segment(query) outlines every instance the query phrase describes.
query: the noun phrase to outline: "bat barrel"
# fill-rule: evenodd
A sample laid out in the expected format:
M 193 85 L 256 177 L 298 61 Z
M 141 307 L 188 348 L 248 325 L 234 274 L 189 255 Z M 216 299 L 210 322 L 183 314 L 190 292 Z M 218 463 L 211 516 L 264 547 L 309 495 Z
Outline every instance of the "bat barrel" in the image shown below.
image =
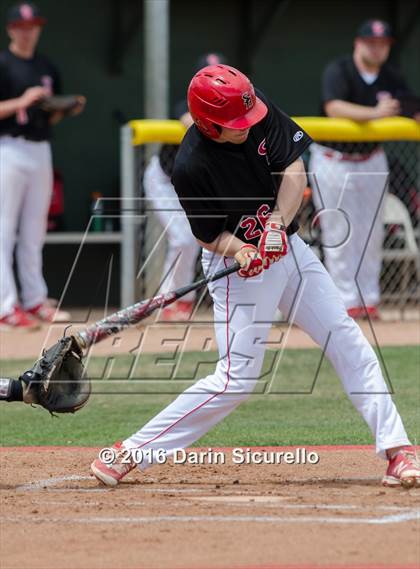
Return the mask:
M 196 282 L 176 290 L 176 291 L 160 295 L 137 303 L 119 311 L 91 325 L 85 329 L 77 333 L 75 336 L 82 349 L 86 349 L 110 336 L 118 333 L 122 330 L 141 321 L 146 318 L 157 309 L 165 307 L 171 304 L 179 298 L 192 291 L 200 288 L 211 282 L 218 280 L 228 275 L 237 271 L 240 267 L 239 263 L 235 262 L 230 267 L 226 268 Z
M 168 293 L 166 294 L 157 296 L 140 302 L 119 311 L 89 326 L 85 329 L 77 333 L 77 338 L 83 349 L 87 349 L 88 347 L 101 341 L 112 335 L 115 335 L 124 329 L 141 321 L 146 318 L 153 312 L 159 308 L 166 306 L 174 302 L 177 298 L 174 293 Z

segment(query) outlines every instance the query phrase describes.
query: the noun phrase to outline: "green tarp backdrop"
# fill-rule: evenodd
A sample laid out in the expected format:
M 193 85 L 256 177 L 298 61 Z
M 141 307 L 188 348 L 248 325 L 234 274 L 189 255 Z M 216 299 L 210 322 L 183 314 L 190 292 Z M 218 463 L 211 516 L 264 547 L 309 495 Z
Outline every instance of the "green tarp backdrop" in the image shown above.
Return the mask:
M 276 11 L 272 0 L 172 0 L 170 16 L 170 78 L 171 104 L 183 97 L 199 56 L 208 51 L 222 51 L 233 65 L 248 65 L 254 82 L 287 112 L 294 115 L 317 115 L 319 111 L 319 87 L 321 70 L 329 60 L 351 50 L 354 33 L 361 21 L 371 17 L 387 19 L 392 22 L 401 38 L 400 48 L 395 57 L 415 91 L 420 94 L 420 14 L 416 0 L 387 1 L 383 0 L 302 0 L 278 1 Z M 143 117 L 143 17 L 141 0 L 37 0 L 49 21 L 41 39 L 40 50 L 51 57 L 61 69 L 65 93 L 83 93 L 89 101 L 83 116 L 66 120 L 55 128 L 54 149 L 55 164 L 63 173 L 65 185 L 65 226 L 67 230 L 83 230 L 89 217 L 89 205 L 92 192 L 100 192 L 105 196 L 119 196 L 119 120 Z M 0 0 L 0 18 L 3 30 L 0 36 L 1 50 L 7 45 L 4 23 L 6 11 L 11 2 Z

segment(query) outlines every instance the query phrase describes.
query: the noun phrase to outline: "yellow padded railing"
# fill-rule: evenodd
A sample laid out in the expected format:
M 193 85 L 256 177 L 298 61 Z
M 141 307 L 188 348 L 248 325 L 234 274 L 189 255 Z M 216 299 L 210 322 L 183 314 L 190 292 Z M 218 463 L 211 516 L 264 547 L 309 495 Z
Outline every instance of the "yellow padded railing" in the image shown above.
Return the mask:
M 179 144 L 184 136 L 186 129 L 180 121 L 176 120 L 163 120 L 145 119 L 143 120 L 134 120 L 129 122 L 129 126 L 132 128 L 133 136 L 133 140 L 132 141 L 134 146 L 150 143 L 156 143 Z
M 322 117 L 292 117 L 315 141 L 371 142 L 376 141 L 420 141 L 420 123 L 408 118 L 400 117 L 393 117 L 360 123 L 345 119 L 337 119 Z M 129 124 L 133 132 L 133 137 L 132 141 L 134 146 L 150 143 L 157 143 L 180 144 L 185 133 L 185 127 L 178 120 L 155 120 L 145 119 L 129 121 Z

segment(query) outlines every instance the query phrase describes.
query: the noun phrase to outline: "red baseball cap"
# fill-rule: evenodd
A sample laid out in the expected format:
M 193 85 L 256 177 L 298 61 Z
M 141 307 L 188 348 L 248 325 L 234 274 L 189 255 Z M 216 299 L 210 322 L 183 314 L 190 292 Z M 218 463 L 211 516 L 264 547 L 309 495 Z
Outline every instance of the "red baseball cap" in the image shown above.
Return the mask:
M 42 16 L 38 7 L 32 3 L 28 2 L 22 2 L 11 7 L 8 12 L 7 17 L 7 25 L 9 26 L 16 27 L 30 25 L 35 25 L 44 26 L 47 22 L 46 18 Z
M 357 33 L 357 37 L 362 38 L 380 38 L 393 39 L 393 35 L 392 33 L 391 26 L 385 21 L 377 19 L 371 19 L 363 22 L 359 29 Z

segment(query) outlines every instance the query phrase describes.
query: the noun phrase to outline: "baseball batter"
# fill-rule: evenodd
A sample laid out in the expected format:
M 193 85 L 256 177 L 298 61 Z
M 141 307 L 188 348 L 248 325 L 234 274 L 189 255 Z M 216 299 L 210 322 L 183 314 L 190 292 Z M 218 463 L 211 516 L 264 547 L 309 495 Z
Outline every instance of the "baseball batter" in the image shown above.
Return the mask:
M 42 99 L 61 90 L 59 73 L 50 60 L 35 50 L 43 27 L 46 21 L 35 5 L 28 3 L 21 3 L 8 10 L 7 31 L 10 38 L 9 48 L 0 53 L 0 289 L 0 328 L 35 328 L 38 321 L 67 320 L 69 315 L 53 308 L 47 304 L 47 287 L 42 274 L 42 248 L 47 226 L 47 217 L 52 189 L 52 163 L 50 142 L 52 124 L 61 119 L 60 113 L 50 113 L 41 109 L 39 104 Z M 21 288 L 21 303 L 19 299 L 13 271 L 13 255 L 16 244 L 17 269 Z M 81 113 L 85 100 L 81 96 L 73 114 Z
M 188 389 L 138 431 L 121 443 L 115 445 L 116 453 L 112 464 L 105 464 L 98 458 L 90 466 L 96 478 L 113 487 L 135 466 L 135 459 L 126 465 L 123 459 L 127 450 L 144 449 L 149 457 L 138 466 L 144 470 L 162 450 L 171 456 L 175 449 L 188 447 L 231 412 L 251 394 L 261 372 L 268 333 L 277 307 L 321 346 L 334 367 L 350 400 L 366 421 L 375 439 L 377 455 L 390 460 L 383 484 L 412 486 L 420 481 L 420 469 L 401 420 L 386 386 L 376 355 L 353 319 L 348 316 L 342 299 L 330 276 L 306 243 L 297 235 L 295 218 L 306 186 L 306 176 L 301 156 L 311 143 L 309 136 L 259 91 L 255 92 L 248 78 L 235 68 L 225 65 L 205 67 L 193 77 L 188 92 L 188 104 L 194 123 L 185 136 L 176 159 L 173 177 L 174 187 L 190 222 L 192 231 L 203 249 L 203 266 L 205 274 L 239 261 L 241 270 L 208 286 L 214 305 L 214 318 L 219 357 L 215 371 Z
M 355 318 L 366 317 L 379 318 L 378 305 L 380 301 L 380 277 L 384 231 L 381 212 L 387 186 L 389 170 L 385 153 L 379 143 L 334 143 L 312 144 L 309 170 L 316 175 L 316 183 L 312 184 L 314 202 L 318 210 L 324 210 L 319 217 L 322 230 L 326 266 L 341 293 L 350 315 Z M 357 121 L 364 121 L 397 115 L 400 111 L 399 97 L 410 93 L 408 86 L 400 74 L 387 61 L 393 40 L 390 26 L 385 22 L 378 20 L 369 20 L 361 25 L 355 40 L 353 55 L 341 57 L 329 64 L 324 73 L 322 83 L 322 114 L 332 117 L 348 118 Z

